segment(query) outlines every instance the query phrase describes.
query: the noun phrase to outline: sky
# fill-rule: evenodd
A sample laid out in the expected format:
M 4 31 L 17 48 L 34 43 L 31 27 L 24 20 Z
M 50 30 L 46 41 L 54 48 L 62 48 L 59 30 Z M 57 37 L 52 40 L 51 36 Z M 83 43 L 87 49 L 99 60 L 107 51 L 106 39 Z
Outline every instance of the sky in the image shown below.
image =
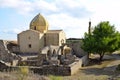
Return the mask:
M 48 22 L 49 24 L 49 29 L 57 30 L 62 29 L 65 31 L 67 39 L 68 38 L 82 38 L 84 37 L 84 33 L 88 31 L 88 22 L 91 21 L 92 23 L 92 27 L 93 27 L 102 21 L 109 21 L 111 25 L 114 25 L 117 31 L 120 31 L 120 0 L 0 0 L 0 39 L 9 40 L 17 40 L 17 34 L 28 29 L 29 29 L 29 25 L 32 19 L 39 13 L 43 15 Z

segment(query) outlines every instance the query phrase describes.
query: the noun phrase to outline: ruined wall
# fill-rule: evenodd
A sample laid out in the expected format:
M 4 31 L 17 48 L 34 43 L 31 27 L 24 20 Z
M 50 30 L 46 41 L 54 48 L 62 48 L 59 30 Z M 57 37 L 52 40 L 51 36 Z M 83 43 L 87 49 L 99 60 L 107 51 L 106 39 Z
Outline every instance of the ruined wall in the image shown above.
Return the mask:
M 68 76 L 72 75 L 78 72 L 81 67 L 82 67 L 82 63 L 81 59 L 77 59 L 76 61 L 69 65 L 44 65 L 40 67 L 30 67 L 30 71 L 31 70 L 35 73 L 37 73 L 41 75 L 49 75 L 50 74 L 55 75 Z
M 8 41 L 2 40 L 0 40 L 0 60 L 2 60 L 6 62 L 9 62 L 14 61 L 12 60 L 19 58 L 17 56 L 9 51 L 7 47 Z
M 71 39 L 67 39 L 67 42 L 68 46 L 72 48 L 72 53 L 76 55 L 78 57 L 79 57 L 83 56 L 87 54 L 81 47 L 83 43 L 82 40 L 83 39 L 78 39 L 74 38 L 76 39 L 69 38 Z
M 48 66 L 36 67 L 31 67 L 30 69 L 35 73 L 37 73 L 41 75 L 50 75 L 48 74 L 56 75 L 67 76 L 71 75 L 70 72 L 70 67 L 68 66 L 63 66 L 51 65 L 52 66 Z
M 79 70 L 82 66 L 82 61 L 83 60 L 79 59 L 77 60 L 73 63 L 68 66 L 70 66 L 71 74 L 72 75 L 78 72 Z
M 7 49 L 12 53 L 16 53 L 16 54 L 20 52 L 19 47 L 17 41 L 7 41 L 7 45 L 6 43 L 7 47 Z
M 89 62 L 88 55 L 86 55 L 82 57 L 81 56 L 82 66 L 84 66 L 88 65 Z

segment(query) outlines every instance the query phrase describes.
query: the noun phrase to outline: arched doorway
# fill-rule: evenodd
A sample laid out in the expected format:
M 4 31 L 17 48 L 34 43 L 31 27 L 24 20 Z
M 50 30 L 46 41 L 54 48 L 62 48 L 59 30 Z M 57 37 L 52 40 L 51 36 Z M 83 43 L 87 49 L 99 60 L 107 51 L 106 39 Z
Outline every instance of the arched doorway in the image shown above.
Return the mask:
M 48 49 L 47 54 L 48 59 L 51 59 L 51 51 L 49 50 Z
M 52 56 L 54 56 L 55 58 L 56 54 L 56 50 L 54 48 Z

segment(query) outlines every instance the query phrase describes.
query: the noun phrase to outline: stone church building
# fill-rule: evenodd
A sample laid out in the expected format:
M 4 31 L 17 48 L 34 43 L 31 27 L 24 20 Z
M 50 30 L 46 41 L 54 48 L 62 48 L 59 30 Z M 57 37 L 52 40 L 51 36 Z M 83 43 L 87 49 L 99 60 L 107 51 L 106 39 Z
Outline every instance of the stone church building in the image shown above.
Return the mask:
M 62 30 L 51 30 L 47 29 L 49 28 L 49 25 L 46 19 L 39 13 L 40 14 L 36 15 L 30 23 L 30 25 L 29 30 L 23 31 L 22 32 L 18 34 L 18 43 L 20 50 L 21 53 L 39 53 L 44 47 L 52 45 L 55 46 L 60 46 L 64 43 L 66 43 L 66 39 L 65 32 Z

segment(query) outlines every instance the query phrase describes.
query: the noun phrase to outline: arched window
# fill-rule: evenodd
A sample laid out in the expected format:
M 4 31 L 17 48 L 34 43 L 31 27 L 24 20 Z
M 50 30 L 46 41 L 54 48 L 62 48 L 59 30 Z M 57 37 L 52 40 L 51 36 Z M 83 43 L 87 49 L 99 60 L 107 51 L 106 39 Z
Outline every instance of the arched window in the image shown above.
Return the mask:
M 47 52 L 47 56 L 51 56 L 51 51 L 49 49 Z
M 64 43 L 64 39 L 62 39 L 61 42 L 62 45 Z
M 36 26 L 34 26 L 34 30 L 36 30 Z
M 47 57 L 50 61 L 51 57 L 51 51 L 49 49 L 47 52 Z
M 30 49 L 32 47 L 30 43 L 28 46 Z
M 54 48 L 53 53 L 53 55 L 56 55 L 56 50 Z

